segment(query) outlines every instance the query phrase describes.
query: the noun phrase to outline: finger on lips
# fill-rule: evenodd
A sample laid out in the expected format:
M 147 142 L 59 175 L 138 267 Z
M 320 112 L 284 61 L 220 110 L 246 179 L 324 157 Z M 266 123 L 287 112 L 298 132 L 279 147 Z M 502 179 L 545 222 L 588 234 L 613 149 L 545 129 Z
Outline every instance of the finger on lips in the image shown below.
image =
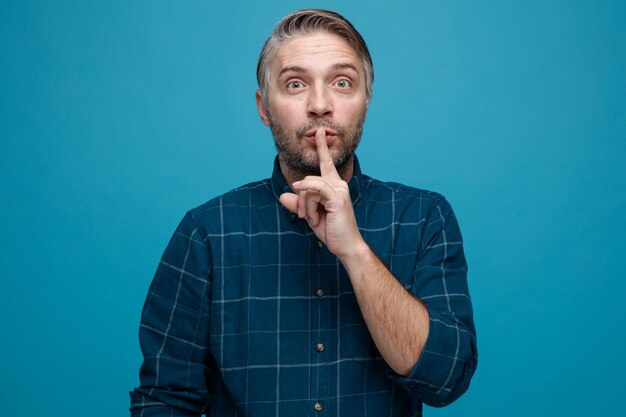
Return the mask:
M 315 137 L 316 141 L 316 147 L 318 155 L 320 168 L 320 172 L 322 177 L 328 176 L 335 177 L 339 177 L 339 176 L 332 160 L 328 147 L 326 139 L 326 133 L 324 128 L 319 128 L 316 133 Z
M 316 132 L 315 137 L 320 169 L 321 177 L 309 176 L 292 184 L 293 189 L 297 192 L 297 198 L 296 207 L 299 218 L 305 218 L 314 226 L 318 226 L 320 219 L 320 212 L 319 205 L 322 204 L 322 200 L 328 200 L 333 197 L 335 191 L 331 185 L 327 182 L 327 179 L 336 179 L 340 178 L 332 160 L 328 147 L 326 139 L 326 133 L 324 128 L 319 128 Z

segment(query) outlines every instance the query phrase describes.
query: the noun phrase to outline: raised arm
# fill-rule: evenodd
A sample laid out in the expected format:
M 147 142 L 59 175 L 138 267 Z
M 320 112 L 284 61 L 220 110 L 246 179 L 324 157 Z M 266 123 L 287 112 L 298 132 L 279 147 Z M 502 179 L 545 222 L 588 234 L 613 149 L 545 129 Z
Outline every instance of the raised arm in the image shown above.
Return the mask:
M 428 241 L 420 250 L 419 269 L 415 271 L 414 282 L 410 292 L 394 277 L 363 239 L 356 223 L 347 183 L 340 178 L 329 154 L 324 132 L 321 128 L 316 135 L 316 144 L 320 162 L 321 177 L 311 176 L 291 185 L 298 194 L 285 193 L 281 197 L 281 202 L 289 209 L 307 220 L 313 231 L 342 262 L 351 280 L 360 308 L 373 340 L 388 365 L 396 373 L 390 377 L 418 395 L 427 404 L 441 406 L 453 401 L 466 390 L 476 365 L 475 333 L 473 327 L 471 306 L 466 281 L 466 266 L 457 225 L 448 203 L 433 208 L 425 236 Z
M 282 194 L 281 201 L 285 206 L 307 220 L 315 233 L 340 260 L 346 269 L 353 285 L 363 316 L 374 341 L 384 359 L 393 370 L 401 375 L 408 375 L 420 355 L 428 334 L 429 323 L 427 310 L 418 300 L 411 296 L 391 274 L 369 247 L 363 239 L 357 226 L 347 183 L 341 179 L 334 165 L 327 146 L 325 131 L 321 127 L 316 134 L 316 145 L 319 158 L 321 177 L 311 176 L 293 184 L 293 188 L 300 194 Z

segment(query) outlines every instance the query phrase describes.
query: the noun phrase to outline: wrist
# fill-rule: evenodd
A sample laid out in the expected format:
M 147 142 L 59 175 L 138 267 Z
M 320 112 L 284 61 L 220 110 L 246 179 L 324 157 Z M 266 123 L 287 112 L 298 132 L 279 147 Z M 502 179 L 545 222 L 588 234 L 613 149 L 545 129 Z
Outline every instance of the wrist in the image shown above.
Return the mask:
M 363 265 L 366 260 L 372 254 L 372 250 L 369 246 L 364 240 L 360 239 L 353 245 L 351 245 L 348 251 L 338 257 L 341 262 L 348 273 Z

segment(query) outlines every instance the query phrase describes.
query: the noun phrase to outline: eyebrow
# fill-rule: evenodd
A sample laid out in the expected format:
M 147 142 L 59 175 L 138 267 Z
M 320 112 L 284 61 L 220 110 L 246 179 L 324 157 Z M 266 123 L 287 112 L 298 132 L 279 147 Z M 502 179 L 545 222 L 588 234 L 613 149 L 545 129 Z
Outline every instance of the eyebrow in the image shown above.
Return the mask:
M 284 68 L 279 72 L 278 77 L 279 78 L 285 73 L 289 72 L 300 73 L 304 73 L 308 71 L 306 69 L 300 66 L 289 66 Z M 359 73 L 355 65 L 349 62 L 339 63 L 333 65 L 332 70 L 341 70 L 350 69 L 357 73 Z
M 285 73 L 290 72 L 303 73 L 307 71 L 302 67 L 298 66 L 289 66 L 284 68 L 279 72 L 278 77 L 279 78 Z
M 350 69 L 358 73 L 358 71 L 355 65 L 351 63 L 347 62 L 345 63 L 338 63 L 333 66 L 333 69 L 338 70 Z

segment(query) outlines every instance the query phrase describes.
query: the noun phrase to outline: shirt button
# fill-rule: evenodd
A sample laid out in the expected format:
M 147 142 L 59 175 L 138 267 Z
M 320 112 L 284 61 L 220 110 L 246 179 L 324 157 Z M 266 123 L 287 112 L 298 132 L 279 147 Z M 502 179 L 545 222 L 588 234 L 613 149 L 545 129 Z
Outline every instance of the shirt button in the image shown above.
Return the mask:
M 316 349 L 318 352 L 322 352 L 324 349 L 324 345 L 321 343 L 317 343 L 316 345 Z
M 323 409 L 323 404 L 321 402 L 317 401 L 314 405 L 315 410 L 318 411 L 322 411 Z
M 317 245 L 319 249 L 323 248 L 324 245 L 322 241 L 321 240 L 317 240 Z
M 324 291 L 320 288 L 316 290 L 315 295 L 318 297 L 322 297 L 324 293 L 322 292 Z

